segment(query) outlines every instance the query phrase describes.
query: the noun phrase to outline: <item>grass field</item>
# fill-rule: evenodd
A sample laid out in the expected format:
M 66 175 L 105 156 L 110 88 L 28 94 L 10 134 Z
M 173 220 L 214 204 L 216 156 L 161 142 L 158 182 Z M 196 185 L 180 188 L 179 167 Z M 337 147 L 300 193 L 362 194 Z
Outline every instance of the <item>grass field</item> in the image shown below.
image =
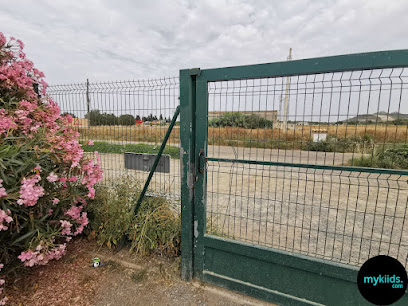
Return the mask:
M 82 142 L 82 147 L 85 152 L 92 152 L 97 151 L 100 153 L 113 153 L 122 154 L 126 152 L 146 153 L 157 154 L 160 148 L 160 145 L 138 144 L 122 144 L 124 145 L 110 143 L 106 142 L 94 142 L 94 145 L 87 145 Z M 169 154 L 171 158 L 180 159 L 180 148 L 172 146 L 166 146 L 162 154 Z

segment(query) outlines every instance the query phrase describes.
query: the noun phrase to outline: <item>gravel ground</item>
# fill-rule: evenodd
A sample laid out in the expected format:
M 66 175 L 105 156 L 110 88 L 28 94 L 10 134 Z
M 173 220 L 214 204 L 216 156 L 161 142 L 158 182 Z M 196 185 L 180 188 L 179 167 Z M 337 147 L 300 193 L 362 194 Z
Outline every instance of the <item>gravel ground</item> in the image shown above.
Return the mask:
M 407 265 L 408 248 L 408 231 L 407 212 L 408 186 L 406 177 L 372 174 L 285 167 L 208 162 L 207 187 L 207 217 L 210 233 L 221 235 L 235 239 L 355 265 L 363 263 L 367 258 L 380 254 L 388 254 L 399 259 L 403 264 Z M 346 164 L 353 154 L 281 150 L 238 148 L 222 146 L 209 146 L 208 156 L 215 157 L 333 165 Z M 171 173 L 155 173 L 149 191 L 168 195 L 178 201 L 180 193 L 180 160 L 171 158 Z M 120 154 L 101 154 L 107 182 L 127 173 L 144 183 L 149 172 L 124 169 L 124 156 Z

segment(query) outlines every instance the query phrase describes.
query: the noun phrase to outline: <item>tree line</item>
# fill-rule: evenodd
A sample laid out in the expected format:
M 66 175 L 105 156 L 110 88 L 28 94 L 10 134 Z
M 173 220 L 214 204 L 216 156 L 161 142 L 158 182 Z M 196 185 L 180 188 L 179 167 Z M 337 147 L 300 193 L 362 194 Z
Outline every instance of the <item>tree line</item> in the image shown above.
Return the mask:
M 170 122 L 170 118 L 164 118 L 162 114 L 158 117 L 152 114 L 145 116 L 140 117 L 139 115 L 134 116 L 129 114 L 125 114 L 118 116 L 112 113 L 102 113 L 98 110 L 93 110 L 85 115 L 85 118 L 89 120 L 90 126 L 105 125 L 110 125 L 108 126 L 117 125 L 135 125 L 135 120 L 148 121 L 155 121 L 159 120 L 161 121 L 165 120 L 166 122 Z

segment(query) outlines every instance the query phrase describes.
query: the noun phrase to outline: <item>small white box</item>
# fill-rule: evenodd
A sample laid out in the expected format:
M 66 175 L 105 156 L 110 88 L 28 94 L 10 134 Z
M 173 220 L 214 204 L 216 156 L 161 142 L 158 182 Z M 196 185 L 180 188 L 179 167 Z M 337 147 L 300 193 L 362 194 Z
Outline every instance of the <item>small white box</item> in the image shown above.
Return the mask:
M 326 141 L 327 135 L 327 133 L 314 133 L 313 136 L 313 142 L 317 142 Z

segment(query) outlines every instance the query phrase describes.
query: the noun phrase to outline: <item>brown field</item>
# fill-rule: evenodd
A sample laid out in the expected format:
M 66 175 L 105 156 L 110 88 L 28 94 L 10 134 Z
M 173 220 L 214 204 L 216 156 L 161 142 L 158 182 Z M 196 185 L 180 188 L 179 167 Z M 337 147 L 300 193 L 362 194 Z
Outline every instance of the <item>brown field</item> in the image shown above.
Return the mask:
M 311 140 L 312 130 L 319 129 L 323 129 L 327 130 L 329 136 L 334 136 L 340 139 L 345 138 L 354 138 L 366 135 L 372 136 L 374 144 L 393 143 L 403 143 L 407 142 L 408 136 L 408 126 L 372 125 L 362 125 L 358 126 L 352 125 L 341 125 L 337 126 L 333 125 L 321 125 L 319 126 L 305 126 L 295 130 L 289 130 L 285 133 L 282 129 L 249 129 L 230 127 L 215 128 L 211 127 L 208 130 L 209 144 L 216 145 L 229 145 L 242 146 L 265 147 L 276 148 L 278 143 L 290 144 L 290 149 L 300 149 L 303 144 Z M 82 127 L 74 126 L 74 129 L 80 132 L 83 139 L 106 140 L 110 140 L 136 142 L 153 142 L 158 143 L 163 139 L 168 127 L 167 125 L 164 126 L 112 126 Z M 175 125 L 171 135 L 170 142 L 175 143 L 179 143 L 180 127 Z

